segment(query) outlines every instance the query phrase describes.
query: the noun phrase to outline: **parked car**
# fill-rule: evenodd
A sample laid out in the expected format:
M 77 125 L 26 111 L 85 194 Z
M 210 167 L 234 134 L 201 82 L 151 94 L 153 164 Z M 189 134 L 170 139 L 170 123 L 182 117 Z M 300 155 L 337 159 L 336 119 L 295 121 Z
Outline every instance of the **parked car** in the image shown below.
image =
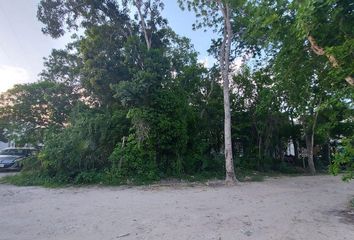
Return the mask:
M 0 150 L 0 170 L 20 170 L 22 166 L 22 161 L 26 158 L 35 154 L 38 151 L 34 148 L 6 148 L 2 150 Z

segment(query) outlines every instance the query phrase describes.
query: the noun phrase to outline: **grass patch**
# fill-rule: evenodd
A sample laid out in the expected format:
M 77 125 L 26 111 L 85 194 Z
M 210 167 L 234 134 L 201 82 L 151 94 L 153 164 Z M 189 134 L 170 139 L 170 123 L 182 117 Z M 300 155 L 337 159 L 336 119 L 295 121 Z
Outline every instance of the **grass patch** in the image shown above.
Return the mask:
M 259 182 L 264 181 L 266 174 L 262 172 L 249 170 L 245 169 L 239 170 L 241 169 L 236 169 L 236 175 L 237 179 L 241 182 Z
M 38 171 L 30 170 L 32 171 L 23 171 L 18 174 L 4 177 L 0 179 L 0 183 L 5 183 L 20 186 L 42 186 L 52 188 L 72 186 L 81 186 L 98 185 L 113 186 L 132 185 L 130 186 L 146 185 L 154 183 L 158 184 L 166 181 L 181 182 L 183 181 L 204 183 L 211 180 L 223 180 L 225 177 L 224 172 L 203 172 L 191 175 L 183 175 L 178 177 L 170 178 L 166 177 L 159 180 L 151 180 L 136 178 L 124 178 L 118 174 L 113 174 L 109 171 L 91 171 L 79 173 L 75 177 L 71 178 L 67 176 L 62 176 L 50 177 Z M 241 182 L 262 182 L 268 177 L 275 177 L 286 176 L 293 177 L 306 175 L 305 171 L 291 170 L 287 167 L 285 171 L 279 171 L 275 170 L 271 171 L 259 171 L 242 168 L 236 168 L 235 170 L 237 179 Z M 354 199 L 351 203 L 354 204 Z
M 21 172 L 15 175 L 6 176 L 0 179 L 0 184 L 12 184 L 18 186 L 41 186 L 49 188 L 55 188 L 73 186 L 80 186 L 101 185 L 110 186 L 133 185 L 137 186 L 142 185 L 147 185 L 152 183 L 152 181 L 145 181 L 140 179 L 136 179 L 132 178 L 123 180 L 117 177 L 113 177 L 108 174 L 101 172 L 94 173 L 93 171 L 80 173 L 75 178 L 71 179 L 66 176 L 49 177 L 33 171 L 24 171 L 26 172 Z
M 213 179 L 214 180 L 219 180 L 224 179 L 224 175 L 222 173 L 212 172 L 202 172 L 197 174 L 191 175 L 184 175 L 180 178 L 183 180 L 185 180 L 191 182 L 206 182 Z
M 41 176 L 39 173 L 31 172 L 22 172 L 18 174 L 6 176 L 0 179 L 0 183 L 4 183 L 11 184 L 18 186 L 42 186 L 51 188 L 62 187 L 68 185 L 68 184 L 61 181 L 58 181 L 58 179 L 53 179 Z

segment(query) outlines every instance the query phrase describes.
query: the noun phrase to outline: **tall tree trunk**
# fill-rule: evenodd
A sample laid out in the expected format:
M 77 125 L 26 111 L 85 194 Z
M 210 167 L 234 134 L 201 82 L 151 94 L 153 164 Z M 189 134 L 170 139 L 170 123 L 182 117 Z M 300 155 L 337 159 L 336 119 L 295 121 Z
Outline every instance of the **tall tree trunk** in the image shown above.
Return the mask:
M 331 165 L 331 153 L 330 140 L 328 139 L 325 145 L 325 153 L 326 159 L 329 165 Z
M 295 139 L 293 140 L 294 150 L 294 156 L 295 160 L 298 160 L 299 156 L 298 149 L 298 143 L 297 139 Z
M 231 185 L 235 183 L 236 181 L 233 160 L 232 146 L 231 127 L 231 114 L 230 107 L 229 92 L 228 81 L 225 85 L 225 79 L 224 81 L 224 113 L 225 117 L 224 122 L 225 147 L 225 158 L 226 174 L 226 178 L 225 180 L 227 185 Z
M 306 169 L 306 163 L 304 157 L 302 157 L 302 161 L 303 169 Z
M 219 59 L 223 84 L 224 106 L 224 130 L 225 152 L 225 158 L 226 176 L 225 183 L 228 185 L 233 185 L 237 182 L 234 169 L 232 147 L 231 122 L 230 97 L 229 83 L 230 53 L 233 34 L 230 17 L 230 8 L 228 3 L 224 3 L 219 0 L 216 0 L 222 12 L 224 21 L 224 26 L 222 46 L 221 46 Z
M 316 174 L 316 170 L 315 168 L 313 156 L 314 142 L 314 132 L 310 132 L 312 133 L 307 133 L 305 139 L 306 137 L 306 144 L 308 160 L 308 164 L 311 174 L 314 175 Z
M 261 150 L 262 146 L 262 137 L 259 133 L 258 148 L 258 157 L 259 161 L 258 159 L 259 162 L 262 156 L 262 148 Z
M 311 174 L 315 175 L 316 173 L 313 156 L 314 142 L 315 127 L 316 127 L 319 110 L 318 110 L 313 114 L 313 118 L 312 125 L 306 132 L 306 137 L 305 135 L 306 140 L 306 144 L 308 156 L 308 163 Z

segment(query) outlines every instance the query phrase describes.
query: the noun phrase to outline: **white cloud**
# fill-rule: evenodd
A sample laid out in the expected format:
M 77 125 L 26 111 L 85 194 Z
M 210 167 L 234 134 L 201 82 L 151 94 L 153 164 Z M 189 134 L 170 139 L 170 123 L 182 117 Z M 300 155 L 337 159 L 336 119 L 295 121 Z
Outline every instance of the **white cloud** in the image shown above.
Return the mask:
M 23 68 L 13 66 L 5 65 L 0 65 L 0 93 L 5 91 L 12 87 L 16 84 L 21 84 L 30 82 L 30 76 L 27 70 Z
M 242 57 L 238 57 L 233 60 L 230 64 L 230 69 L 233 74 L 238 74 L 241 68 L 241 67 L 253 56 L 249 54 Z M 204 58 L 200 58 L 199 57 L 198 62 L 204 65 L 204 67 L 209 68 L 213 66 L 217 61 L 214 57 L 207 56 Z
M 216 62 L 216 59 L 212 57 L 208 56 L 204 57 L 206 58 L 200 58 L 198 59 L 198 63 L 204 64 L 203 65 L 204 67 L 209 68 L 213 66 Z
M 236 58 L 235 58 L 233 62 L 231 62 L 230 67 L 231 71 L 235 74 L 237 74 L 241 69 L 241 68 L 245 61 L 244 58 L 240 57 Z
M 248 60 L 252 58 L 253 55 L 251 54 L 247 54 L 241 57 L 238 57 L 233 60 L 230 65 L 230 69 L 233 75 L 234 74 L 239 74 L 241 69 L 242 69 L 243 65 L 247 63 Z

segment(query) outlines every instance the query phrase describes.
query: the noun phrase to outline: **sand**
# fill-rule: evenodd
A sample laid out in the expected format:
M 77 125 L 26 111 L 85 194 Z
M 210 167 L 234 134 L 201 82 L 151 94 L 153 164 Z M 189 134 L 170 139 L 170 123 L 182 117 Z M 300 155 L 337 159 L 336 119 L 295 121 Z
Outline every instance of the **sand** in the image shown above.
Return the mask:
M 339 177 L 327 176 L 304 176 L 300 177 L 290 177 L 272 178 L 262 182 L 241 183 L 237 186 L 231 187 L 197 185 L 193 187 L 180 185 L 168 186 L 134 187 L 74 187 L 55 189 L 48 189 L 40 187 L 22 187 L 0 184 L 0 240 L 76 240 L 149 239 L 153 240 L 162 239 L 181 240 L 192 239 L 205 240 L 209 239 L 224 240 L 266 240 L 270 239 L 287 240 L 333 240 L 354 239 L 354 214 L 348 210 L 348 203 L 354 195 L 354 182 L 344 184 Z

